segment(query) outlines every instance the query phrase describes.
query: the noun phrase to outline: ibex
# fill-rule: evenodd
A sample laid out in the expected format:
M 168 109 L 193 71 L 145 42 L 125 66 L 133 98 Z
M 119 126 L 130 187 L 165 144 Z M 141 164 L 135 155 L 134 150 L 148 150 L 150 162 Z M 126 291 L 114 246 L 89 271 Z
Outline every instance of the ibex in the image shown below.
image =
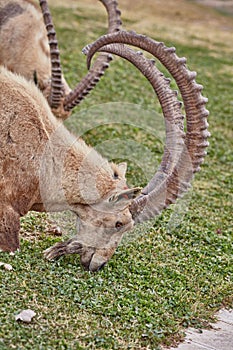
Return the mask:
M 111 55 L 105 53 L 100 55 L 92 69 L 88 73 L 77 85 L 73 90 L 70 89 L 62 73 L 56 33 L 52 22 L 52 18 L 46 0 L 39 0 L 42 11 L 41 13 L 39 6 L 31 0 L 1 0 L 0 5 L 0 64 L 5 66 L 11 71 L 19 74 L 23 76 L 28 80 L 33 80 L 46 97 L 53 112 L 56 116 L 64 120 L 69 116 L 72 109 L 81 102 L 88 93 L 94 88 L 109 65 L 111 59 Z M 105 7 L 108 13 L 108 33 L 112 33 L 119 30 L 121 25 L 120 14 L 116 0 L 100 0 Z
M 69 209 L 78 215 L 78 228 L 81 239 L 78 246 L 76 242 L 74 246 L 81 254 L 82 263 L 91 270 L 95 270 L 112 256 L 123 231 L 132 228 L 133 220 L 129 210 L 129 204 L 138 192 L 138 188 L 128 189 L 126 184 L 125 175 L 126 167 L 124 163 L 117 166 L 109 163 L 81 140 L 76 140 L 53 115 L 39 90 L 31 83 L 1 67 L 0 72 L 0 111 L 0 186 L 1 192 L 0 215 L 0 248 L 4 251 L 16 251 L 19 247 L 19 241 L 18 237 L 20 226 L 19 222 L 20 216 L 24 215 L 30 210 L 45 211 L 43 210 L 56 211 Z
M 58 211 L 70 209 L 77 215 L 77 235 L 65 242 L 58 243 L 45 251 L 45 256 L 51 260 L 64 254 L 75 253 L 80 254 L 81 262 L 85 268 L 94 271 L 104 266 L 114 252 L 122 237 L 123 233 L 139 223 L 152 218 L 172 203 L 188 189 L 194 173 L 199 170 L 205 156 L 209 136 L 207 119 L 208 111 L 204 108 L 207 101 L 201 94 L 202 86 L 195 82 L 196 73 L 188 70 L 186 66 L 186 60 L 177 56 L 174 48 L 167 48 L 163 43 L 157 42 L 147 37 L 130 32 L 121 32 L 104 36 L 84 50 L 88 57 L 88 63 L 97 50 L 119 55 L 134 64 L 149 81 L 158 97 L 164 114 L 166 131 L 166 143 L 161 165 L 152 179 L 136 198 L 139 188 L 128 189 L 125 180 L 125 164 L 115 165 L 109 163 L 81 140 L 76 140 L 53 115 L 45 99 L 35 85 L 1 67 L 0 72 L 0 187 L 1 191 L 0 214 L 0 249 L 4 251 L 16 251 L 19 247 L 19 219 L 30 210 L 45 211 Z M 149 52 L 162 62 L 174 78 L 182 96 L 186 115 L 186 134 L 184 130 L 184 117 L 181 112 L 181 104 L 177 99 L 177 93 L 170 89 L 170 83 L 156 67 L 153 61 L 144 57 L 142 53 L 129 48 L 125 44 L 133 45 Z

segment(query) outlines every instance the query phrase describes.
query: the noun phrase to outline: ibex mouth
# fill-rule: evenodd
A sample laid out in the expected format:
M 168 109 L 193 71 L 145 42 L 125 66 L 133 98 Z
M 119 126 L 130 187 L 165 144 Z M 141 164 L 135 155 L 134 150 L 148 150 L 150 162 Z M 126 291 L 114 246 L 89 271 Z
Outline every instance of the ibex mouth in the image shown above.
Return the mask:
M 81 262 L 83 267 L 87 270 L 91 272 L 95 272 L 101 270 L 106 264 L 108 260 L 102 256 L 97 253 L 93 253 L 90 260 L 87 262 L 83 262 L 82 256 L 81 258 Z
M 98 250 L 94 247 L 84 246 L 78 242 L 73 239 L 65 242 L 60 242 L 49 248 L 44 251 L 44 257 L 49 260 L 53 260 L 57 259 L 63 255 L 68 254 L 80 254 L 80 261 L 82 265 L 85 270 L 93 272 L 98 271 L 106 264 L 109 259 L 105 256 L 98 254 Z
M 103 268 L 113 255 L 117 247 L 114 246 L 110 247 L 100 248 L 86 247 L 80 255 L 81 257 L 81 263 L 84 267 L 85 269 L 89 271 L 94 272 L 98 271 Z

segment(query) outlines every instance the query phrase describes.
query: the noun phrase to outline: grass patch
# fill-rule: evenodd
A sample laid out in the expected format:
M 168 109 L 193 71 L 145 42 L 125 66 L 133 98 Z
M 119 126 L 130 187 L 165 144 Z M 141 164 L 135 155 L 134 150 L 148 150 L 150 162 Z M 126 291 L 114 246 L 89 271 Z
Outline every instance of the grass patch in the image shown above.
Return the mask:
M 174 16 L 161 5 L 159 11 L 164 11 L 164 31 L 160 32 L 161 17 L 155 30 L 157 8 L 149 1 L 151 15 L 137 0 L 134 5 L 148 17 L 147 34 L 177 47 L 178 56 L 186 56 L 190 67 L 198 72 L 197 81 L 205 86 L 204 94 L 209 98 L 208 108 L 210 112 L 209 120 L 211 137 L 207 156 L 201 172 L 195 176 L 191 193 L 187 197 L 188 208 L 183 216 L 182 204 L 170 208 L 159 217 L 144 225 L 137 228 L 133 234 L 128 234 L 112 259 L 102 271 L 92 274 L 82 270 L 78 256 L 67 256 L 51 264 L 43 259 L 42 251 L 60 239 L 51 235 L 45 235 L 47 228 L 47 216 L 33 213 L 22 219 L 22 229 L 21 252 L 12 257 L 1 252 L 1 260 L 14 266 L 12 272 L 0 268 L 0 349 L 36 349 L 158 349 L 161 344 L 170 344 L 180 340 L 186 327 L 191 326 L 202 328 L 212 321 L 216 310 L 223 306 L 233 307 L 232 202 L 232 191 L 233 137 L 232 132 L 233 110 L 232 87 L 232 51 L 231 41 L 223 41 L 216 45 L 214 33 L 202 32 L 203 41 L 196 40 L 197 34 L 193 30 L 195 15 L 202 21 L 203 16 L 202 7 L 182 0 L 179 12 Z M 130 184 L 144 185 L 151 170 L 155 170 L 162 156 L 163 145 L 155 113 L 159 114 L 160 110 L 153 93 L 145 79 L 126 62 L 116 59 L 98 86 L 66 122 L 67 127 L 75 133 L 81 133 L 87 142 L 98 147 L 109 150 L 109 156 L 119 161 L 127 159 L 129 163 L 128 179 Z M 70 1 L 71 7 L 52 7 L 60 44 L 65 77 L 73 87 L 86 72 L 84 56 L 80 52 L 82 47 L 103 33 L 105 29 L 105 12 L 90 12 L 91 4 L 80 1 L 80 9 L 76 7 L 76 2 Z M 214 20 L 213 30 L 223 28 L 217 35 L 222 39 L 232 33 L 231 29 L 226 32 L 223 23 L 231 27 L 229 18 L 210 10 L 208 16 Z M 32 308 L 38 314 L 29 325 L 15 322 L 14 317 L 20 310 Z M 134 15 L 126 5 L 126 1 L 122 1 L 122 9 L 128 25 L 139 26 L 142 13 Z M 120 152 L 119 144 L 123 146 L 125 139 L 132 147 L 129 153 Z M 152 166 L 146 171 L 138 159 L 145 158 L 145 149 L 148 156 L 143 162 Z M 175 31 L 179 36 L 170 35 L 169 13 Z M 189 5 L 192 22 L 187 28 Z M 91 125 L 94 109 L 96 126 Z M 111 116 L 106 124 L 104 119 L 108 112 Z M 133 156 L 129 156 L 135 149 L 135 145 L 140 145 Z M 179 17 L 179 27 L 173 17 Z M 118 147 L 115 155 L 112 143 Z M 28 240 L 28 231 L 34 238 Z M 185 30 L 181 32 L 182 22 Z M 207 39 L 210 43 L 205 47 Z

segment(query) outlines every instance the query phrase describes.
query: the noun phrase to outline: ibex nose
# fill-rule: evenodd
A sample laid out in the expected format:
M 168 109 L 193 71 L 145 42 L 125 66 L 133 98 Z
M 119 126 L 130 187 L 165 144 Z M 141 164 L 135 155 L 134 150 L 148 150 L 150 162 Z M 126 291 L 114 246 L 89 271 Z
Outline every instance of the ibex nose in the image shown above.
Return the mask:
M 93 257 L 95 253 L 95 249 L 90 247 L 86 247 L 85 251 L 84 249 L 80 256 L 80 261 L 84 269 L 88 271 L 93 271 L 91 270 L 90 269 L 90 265 Z
M 88 269 L 90 270 L 88 271 L 92 271 L 92 272 L 101 270 L 107 262 L 106 260 L 103 260 L 103 257 L 97 256 L 97 257 L 94 255 L 91 261 Z
M 87 270 L 93 272 L 99 271 L 102 267 L 103 268 L 106 263 L 109 260 L 102 256 L 97 253 L 93 253 L 89 258 L 87 261 L 87 257 L 85 253 L 85 256 L 81 256 L 81 263 L 85 270 Z
M 95 263 L 94 265 L 92 261 L 90 262 L 88 262 L 82 263 L 83 268 L 88 271 L 92 272 L 96 272 L 100 270 L 105 266 L 107 262 L 104 262 L 99 265 Z

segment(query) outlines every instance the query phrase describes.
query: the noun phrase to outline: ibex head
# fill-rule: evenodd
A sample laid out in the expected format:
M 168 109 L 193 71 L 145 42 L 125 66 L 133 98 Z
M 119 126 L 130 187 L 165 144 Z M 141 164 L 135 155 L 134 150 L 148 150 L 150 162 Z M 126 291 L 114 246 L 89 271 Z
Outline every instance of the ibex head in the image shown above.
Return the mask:
M 126 181 L 126 177 L 127 163 L 116 164 L 105 161 L 101 163 L 102 160 L 95 150 L 91 149 L 90 153 L 85 152 L 85 157 L 80 165 L 73 161 L 69 161 L 70 153 L 68 149 L 63 167 L 62 175 L 62 180 L 57 182 L 59 188 L 59 183 L 62 182 L 62 186 L 64 199 L 62 206 L 66 203 L 71 211 L 76 214 L 77 220 L 77 235 L 71 239 L 65 242 L 60 242 L 45 251 L 45 258 L 52 259 L 68 253 L 79 253 L 82 265 L 87 269 L 91 271 L 97 270 L 105 264 L 111 257 L 115 251 L 121 240 L 123 233 L 133 228 L 134 222 L 131 213 L 129 209 L 134 199 L 141 191 L 140 187 L 128 188 Z M 52 189 L 54 181 L 49 186 L 47 181 L 42 179 L 48 174 L 48 167 L 44 167 L 44 172 L 41 177 L 42 186 L 47 188 L 42 196 L 48 211 L 53 211 L 57 204 L 56 201 L 50 199 L 52 193 L 59 192 L 54 188 Z M 73 147 L 77 146 L 80 153 L 80 139 Z
M 78 204 L 72 206 L 73 212 L 77 214 L 77 235 L 66 242 L 60 242 L 45 251 L 46 258 L 51 259 L 69 253 L 78 253 L 80 256 L 81 262 L 85 269 L 92 271 L 96 271 L 105 265 L 112 256 L 120 243 L 124 232 L 131 230 L 134 224 L 129 208 L 132 201 L 138 194 L 141 190 L 138 188 L 134 188 L 132 189 L 127 189 L 110 196 L 109 195 L 99 203 L 91 205 L 82 205 Z

